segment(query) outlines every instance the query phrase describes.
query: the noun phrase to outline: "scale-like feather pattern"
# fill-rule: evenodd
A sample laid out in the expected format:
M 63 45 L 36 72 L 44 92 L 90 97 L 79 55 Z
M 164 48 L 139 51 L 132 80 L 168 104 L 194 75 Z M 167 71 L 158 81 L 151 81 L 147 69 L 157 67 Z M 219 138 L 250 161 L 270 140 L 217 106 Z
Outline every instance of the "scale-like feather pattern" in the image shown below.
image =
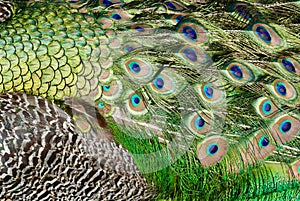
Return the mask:
M 227 1 L 203 0 L 196 1 L 178 0 L 146 1 L 132 0 L 122 1 L 118 0 L 102 1 L 91 0 L 75 1 L 40 1 L 14 1 L 16 13 L 0 25 L 0 92 L 4 93 L 20 91 L 53 100 L 72 117 L 79 135 L 86 144 L 81 145 L 82 151 L 97 159 L 97 149 L 87 145 L 104 140 L 120 142 L 132 155 L 139 169 L 149 181 L 154 183 L 158 191 L 157 198 L 177 200 L 299 200 L 300 118 L 299 110 L 300 104 L 300 73 L 299 6 L 299 1 Z

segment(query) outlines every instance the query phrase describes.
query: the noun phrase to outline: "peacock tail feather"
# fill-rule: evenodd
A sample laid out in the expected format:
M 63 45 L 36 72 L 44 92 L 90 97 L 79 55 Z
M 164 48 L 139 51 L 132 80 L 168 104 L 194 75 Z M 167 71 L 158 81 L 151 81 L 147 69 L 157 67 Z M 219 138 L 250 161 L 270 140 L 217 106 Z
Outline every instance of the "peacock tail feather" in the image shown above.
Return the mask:
M 156 1 L 122 0 L 99 1 L 93 0 L 69 1 L 60 0 L 44 1 L 15 0 L 11 1 L 0 1 L 0 90 L 2 143 L 1 162 L 1 198 L 17 200 L 65 199 L 72 200 L 294 200 L 300 200 L 300 75 L 299 1 L 231 1 L 199 0 Z

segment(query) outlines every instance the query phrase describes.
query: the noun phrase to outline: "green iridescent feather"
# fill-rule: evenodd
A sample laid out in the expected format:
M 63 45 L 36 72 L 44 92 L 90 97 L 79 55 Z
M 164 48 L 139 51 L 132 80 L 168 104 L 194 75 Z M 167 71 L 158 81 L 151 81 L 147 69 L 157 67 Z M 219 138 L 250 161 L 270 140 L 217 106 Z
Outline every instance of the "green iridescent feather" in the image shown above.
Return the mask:
M 299 3 L 287 1 L 281 4 L 271 1 L 167 1 L 87 1 L 15 1 L 16 11 L 12 17 L 0 24 L 0 93 L 23 92 L 54 101 L 72 117 L 74 124 L 87 142 L 97 142 L 98 138 L 89 134 L 99 132 L 105 138 L 116 141 L 131 153 L 139 170 L 147 180 L 149 187 L 154 183 L 156 199 L 177 200 L 299 200 L 299 171 L 300 89 L 300 72 L 299 12 L 291 10 L 299 8 Z M 92 143 L 84 146 L 85 151 L 95 157 Z M 112 133 L 114 140 L 106 134 Z

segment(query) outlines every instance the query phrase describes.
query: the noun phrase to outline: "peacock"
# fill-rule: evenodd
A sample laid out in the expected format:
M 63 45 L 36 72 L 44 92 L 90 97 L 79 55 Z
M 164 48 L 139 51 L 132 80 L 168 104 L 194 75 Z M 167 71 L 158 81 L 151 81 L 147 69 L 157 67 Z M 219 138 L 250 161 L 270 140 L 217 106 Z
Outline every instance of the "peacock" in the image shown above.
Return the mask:
M 22 93 L 7 93 L 0 96 L 1 118 L 1 181 L 1 189 L 0 193 L 1 199 L 16 200 L 119 200 L 142 200 L 153 197 L 153 193 L 150 189 L 134 163 L 131 155 L 121 146 L 113 142 L 103 139 L 99 139 L 90 143 L 77 132 L 71 117 L 54 103 L 50 102 L 43 98 Z M 92 145 L 97 155 L 93 155 L 83 147 Z M 91 134 L 95 138 L 98 136 Z
M 161 0 L 157 1 L 123 0 L 1 0 L 0 5 L 0 54 L 1 158 L 0 195 L 3 200 L 189 200 L 300 200 L 300 13 L 300 1 L 238 0 Z

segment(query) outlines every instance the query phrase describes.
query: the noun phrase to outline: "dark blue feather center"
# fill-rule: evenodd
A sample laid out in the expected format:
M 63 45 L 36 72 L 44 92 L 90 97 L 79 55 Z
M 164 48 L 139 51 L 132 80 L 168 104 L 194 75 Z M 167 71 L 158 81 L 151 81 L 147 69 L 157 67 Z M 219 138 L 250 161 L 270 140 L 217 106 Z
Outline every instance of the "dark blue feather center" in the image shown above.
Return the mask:
M 262 26 L 258 26 L 256 29 L 256 32 L 257 34 L 264 42 L 269 43 L 271 42 L 272 38 L 271 39 L 271 34 L 269 32 L 266 28 Z
M 263 108 L 262 108 L 264 113 L 267 114 L 269 114 L 271 112 L 272 108 L 272 106 L 270 102 L 268 102 L 270 101 L 266 102 L 263 104 Z
M 283 83 L 279 82 L 276 84 L 276 89 L 279 94 L 283 96 L 286 96 L 287 92 L 286 88 Z
M 139 73 L 141 70 L 141 68 L 139 64 L 135 62 L 134 62 L 130 64 L 130 68 L 133 73 Z
M 155 84 L 156 88 L 161 89 L 164 87 L 164 81 L 162 77 L 157 77 L 154 81 L 154 86 Z
M 291 73 L 296 73 L 295 67 L 294 67 L 293 63 L 286 58 L 282 59 L 282 64 L 287 71 Z
M 177 10 L 176 6 L 171 2 L 169 1 L 165 3 L 167 6 L 169 10 Z
M 184 17 L 180 15 L 176 17 L 176 21 L 177 23 L 181 21 L 183 18 Z
M 103 86 L 103 90 L 105 91 L 109 91 L 111 87 L 110 85 L 106 85 L 108 86 Z
M 235 78 L 239 79 L 239 80 L 243 78 L 243 74 L 242 70 L 239 66 L 235 65 L 230 68 L 230 72 Z
M 213 95 L 214 91 L 212 87 L 208 86 L 204 86 L 204 92 L 206 97 L 210 99 L 214 96 Z
M 235 7 L 235 11 L 242 17 L 247 20 L 252 20 L 252 16 L 250 12 L 248 10 L 246 6 L 247 5 L 238 5 Z
M 292 125 L 290 121 L 285 121 L 283 122 L 282 122 L 280 126 L 280 130 L 285 133 L 289 131 L 291 129 Z
M 214 143 L 212 144 L 210 144 L 207 149 L 209 155 L 213 155 L 217 153 L 219 148 L 218 145 L 219 144 Z
M 136 94 L 134 94 L 131 98 L 132 105 L 135 107 L 137 107 L 140 103 L 141 99 L 140 101 L 140 96 Z
M 99 102 L 98 104 L 99 108 L 103 109 L 105 107 L 103 102 Z
M 103 0 L 103 5 L 107 7 L 113 4 L 111 1 L 107 0 Z
M 201 117 L 200 116 L 198 117 L 197 118 L 195 122 L 196 129 L 198 130 L 203 128 L 205 124 L 205 120 Z
M 130 52 L 134 50 L 134 47 L 130 46 L 126 46 L 125 48 L 125 52 L 129 53 Z
M 198 37 L 197 34 L 196 30 L 190 26 L 185 26 L 183 29 L 183 33 L 185 37 L 193 41 L 196 41 Z
M 264 136 L 262 136 L 259 141 L 259 145 L 262 147 L 267 147 L 270 143 L 269 139 Z
M 112 15 L 112 18 L 116 20 L 121 20 L 122 18 L 122 16 L 116 13 Z
M 191 48 L 186 48 L 183 52 L 186 58 L 187 57 L 190 61 L 195 62 L 196 62 L 198 58 L 197 59 L 197 55 L 195 51 Z
M 135 29 L 139 32 L 144 32 L 145 31 L 144 27 L 140 26 L 136 26 Z

